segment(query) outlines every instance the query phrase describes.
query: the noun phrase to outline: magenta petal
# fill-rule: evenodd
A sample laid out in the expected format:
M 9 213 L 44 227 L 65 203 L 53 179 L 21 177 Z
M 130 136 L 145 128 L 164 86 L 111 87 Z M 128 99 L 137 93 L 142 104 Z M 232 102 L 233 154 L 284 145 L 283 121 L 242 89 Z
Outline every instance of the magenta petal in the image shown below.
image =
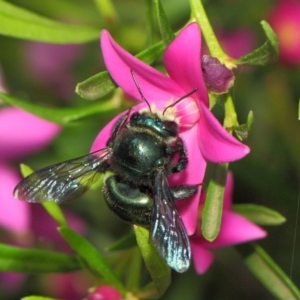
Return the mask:
M 190 129 L 184 132 L 180 133 L 180 136 L 183 140 L 186 147 L 188 157 L 189 161 L 187 168 L 183 171 L 174 175 L 170 176 L 170 185 L 187 185 L 202 184 L 206 168 L 206 162 L 203 158 L 197 143 L 193 142 L 197 134 L 197 126 L 195 126 Z M 188 235 L 190 235 L 194 233 L 196 229 L 198 218 L 198 210 L 200 198 L 201 185 L 199 187 L 198 193 L 192 197 L 183 201 L 177 201 L 176 204 L 177 207 L 185 225 Z
M 205 273 L 212 263 L 214 259 L 214 257 L 212 253 L 208 250 L 201 246 L 201 242 L 196 238 L 192 237 L 190 240 L 193 260 L 195 269 L 198 274 L 202 274 Z
M 150 103 L 158 101 L 166 101 L 172 98 L 172 96 L 181 96 L 183 93 L 181 88 L 171 79 L 133 56 L 118 45 L 110 35 L 108 31 L 103 30 L 101 34 L 101 46 L 105 64 L 110 74 L 116 83 L 128 94 L 137 100 L 141 100 L 141 97 L 134 82 L 129 69 L 133 70 L 142 91 L 145 97 Z
M 202 244 L 208 247 L 215 248 L 239 244 L 242 243 L 266 237 L 267 233 L 261 228 L 240 215 L 236 213 L 228 211 L 224 211 L 223 214 L 221 229 L 219 235 L 215 241 L 211 243 L 205 242 Z
M 214 116 L 205 105 L 200 102 L 201 110 L 201 114 L 199 122 L 199 138 L 198 142 L 202 153 L 205 158 L 210 161 L 217 163 L 224 163 L 234 161 L 239 159 L 247 155 L 250 151 L 249 147 L 243 144 L 233 137 L 225 130 Z
M 195 94 L 199 100 L 203 102 L 208 107 L 208 96 L 206 86 L 203 77 L 201 66 L 201 34 L 200 29 L 197 23 L 192 23 L 183 29 L 167 48 L 164 55 L 164 64 L 169 75 L 177 84 L 183 88 L 186 93 L 187 93 L 198 87 L 198 90 Z
M 30 223 L 30 217 L 29 204 L 25 202 L 20 201 L 13 198 L 13 191 L 15 187 L 20 180 L 20 176 L 5 164 L 1 163 L 0 166 L 0 180 L 1 184 L 0 193 L 0 204 L 1 208 L 0 219 L 0 225 L 9 230 L 14 232 L 21 233 L 25 233 L 29 229 Z
M 14 159 L 25 156 L 46 147 L 51 140 L 60 132 L 60 126 L 40 118 L 20 109 L 13 107 L 5 107 L 0 110 L 0 159 Z

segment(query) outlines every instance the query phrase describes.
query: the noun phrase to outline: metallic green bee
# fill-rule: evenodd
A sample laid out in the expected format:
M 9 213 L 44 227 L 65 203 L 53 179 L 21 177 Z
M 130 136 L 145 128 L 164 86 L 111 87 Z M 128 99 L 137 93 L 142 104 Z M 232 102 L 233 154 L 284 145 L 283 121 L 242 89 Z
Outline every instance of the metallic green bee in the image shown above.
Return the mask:
M 182 140 L 179 135 L 179 128 L 177 123 L 165 117 L 165 113 L 169 108 L 196 91 L 196 89 L 178 100 L 174 104 L 167 107 L 163 112 L 153 112 L 148 102 L 143 95 L 132 71 L 133 80 L 134 80 L 143 100 L 148 104 L 150 110 L 143 110 L 130 115 L 130 111 L 119 118 L 104 148 L 84 156 L 47 167 L 33 173 L 21 181 L 15 189 L 14 194 L 15 198 L 29 202 L 53 201 L 60 204 L 64 203 L 79 197 L 92 185 L 96 174 L 111 171 L 115 174 L 107 177 L 103 184 L 103 192 L 105 200 L 109 208 L 122 219 L 133 224 L 141 225 L 150 229 L 151 242 L 157 251 L 170 267 L 179 272 L 185 272 L 190 264 L 191 253 L 189 240 L 183 223 L 173 200 L 185 199 L 197 193 L 198 185 L 180 185 L 170 188 L 167 179 L 170 174 L 183 171 L 186 167 L 188 162 L 187 154 Z

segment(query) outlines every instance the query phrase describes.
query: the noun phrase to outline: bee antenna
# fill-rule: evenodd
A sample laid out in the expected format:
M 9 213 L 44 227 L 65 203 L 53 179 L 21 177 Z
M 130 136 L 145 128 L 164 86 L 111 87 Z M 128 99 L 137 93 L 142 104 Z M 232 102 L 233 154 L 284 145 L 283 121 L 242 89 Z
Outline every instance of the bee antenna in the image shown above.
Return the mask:
M 148 106 L 151 113 L 152 114 L 151 106 L 150 105 L 148 101 L 144 96 L 138 82 L 136 78 L 133 70 L 131 68 L 130 71 L 134 82 L 141 97 L 143 101 L 145 101 Z
M 194 93 L 199 89 L 197 88 L 194 89 L 190 92 L 183 96 L 177 100 L 172 104 L 166 107 L 163 112 L 163 116 L 165 114 L 166 110 L 172 107 L 173 107 L 181 101 L 183 100 Z

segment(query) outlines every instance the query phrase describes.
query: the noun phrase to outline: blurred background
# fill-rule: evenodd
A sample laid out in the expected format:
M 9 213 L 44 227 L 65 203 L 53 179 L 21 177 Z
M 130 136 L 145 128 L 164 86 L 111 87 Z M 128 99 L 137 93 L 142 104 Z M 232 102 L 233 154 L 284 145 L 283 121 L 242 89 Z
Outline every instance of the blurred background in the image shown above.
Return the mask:
M 254 114 L 254 128 L 247 142 L 252 152 L 243 160 L 230 164 L 235 179 L 234 203 L 253 203 L 263 205 L 280 212 L 288 220 L 282 226 L 265 227 L 269 236 L 259 243 L 285 272 L 290 275 L 296 285 L 300 287 L 300 227 L 297 223 L 298 203 L 300 195 L 300 127 L 298 119 L 298 105 L 300 94 L 300 1 L 274 1 L 217 0 L 203 2 L 210 20 L 225 51 L 234 58 L 247 54 L 265 42 L 265 37 L 259 21 L 267 20 L 278 35 L 281 53 L 277 63 L 263 67 L 239 67 L 234 70 L 236 81 L 231 91 L 240 123 L 245 123 L 250 109 Z M 54 107 L 77 107 L 91 105 L 88 101 L 81 98 L 74 92 L 76 84 L 105 69 L 102 59 L 98 40 L 80 44 L 56 45 L 24 40 L 0 35 L 0 67 L 1 89 L 18 98 Z M 160 41 L 158 29 L 151 37 L 147 36 L 150 0 L 113 0 L 119 18 L 118 22 L 104 20 L 96 5 L 96 0 L 54 0 L 42 3 L 37 0 L 10 0 L 9 2 L 49 18 L 68 23 L 89 25 L 99 28 L 108 28 L 116 40 L 131 53 L 135 54 L 148 47 L 151 43 Z M 216 259 L 210 269 L 202 276 L 196 275 L 192 267 L 183 275 L 173 274 L 172 284 L 162 299 L 260 299 L 275 299 L 248 270 L 235 247 L 215 251 Z M 83 121 L 79 125 L 62 128 L 42 147 L 24 156 L 13 157 L 4 163 L 17 174 L 19 163 L 23 162 L 36 169 L 61 161 L 87 154 L 96 135 L 109 119 L 101 117 Z M 63 207 L 75 228 L 100 249 L 104 248 L 131 231 L 131 226 L 123 223 L 108 210 L 102 198 L 100 187 L 90 191 L 79 200 Z M 66 275 L 44 275 L 0 274 L 0 299 L 18 299 L 26 295 L 37 294 L 64 299 L 84 299 L 88 288 L 94 284 L 93 279 L 85 272 L 76 272 Z M 25 204 L 29 220 L 26 232 L 19 232 L 13 227 L 4 222 L 0 223 L 0 242 L 55 250 L 70 251 L 56 233 L 55 224 L 39 205 Z M 178 30 L 189 20 L 190 10 L 188 0 L 161 0 L 174 31 Z M 12 123 L 0 124 L 0 131 L 6 130 L 19 119 L 11 119 Z M 123 110 L 126 105 L 120 104 L 115 114 Z M 18 218 L 17 209 L 12 206 L 11 211 Z M 20 124 L 20 130 L 26 131 L 26 124 Z M 222 111 L 222 101 L 218 101 L 218 110 Z M 0 101 L 0 110 L 6 106 Z M 1 202 L 5 201 L 3 194 Z M 1 190 L 4 185 L 0 183 Z

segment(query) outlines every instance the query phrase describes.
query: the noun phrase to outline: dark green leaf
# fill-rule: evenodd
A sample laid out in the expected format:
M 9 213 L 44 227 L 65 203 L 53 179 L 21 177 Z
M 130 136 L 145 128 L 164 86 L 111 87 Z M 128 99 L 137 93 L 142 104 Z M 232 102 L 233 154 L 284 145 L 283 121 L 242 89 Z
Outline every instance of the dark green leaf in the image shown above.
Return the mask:
M 171 26 L 169 22 L 162 6 L 160 0 L 154 0 L 155 9 L 158 22 L 159 28 L 162 38 L 166 45 L 170 44 L 175 37 L 175 36 L 172 30 Z
M 123 285 L 111 268 L 104 257 L 97 251 L 97 249 L 84 238 L 77 233 L 71 229 L 66 227 L 60 227 L 59 230 L 61 234 L 64 238 L 78 255 L 83 259 L 87 266 L 89 270 L 99 278 L 103 278 L 107 283 L 112 285 L 116 287 L 119 291 L 124 292 L 125 290 Z
M 238 64 L 259 65 L 263 66 L 276 61 L 278 57 L 279 51 L 278 45 L 278 41 L 277 37 L 275 33 L 270 26 L 266 21 L 262 21 L 261 23 L 266 35 L 268 39 L 262 46 L 249 54 L 246 55 L 237 60 L 235 63 Z
M 236 204 L 234 205 L 233 206 L 233 210 L 238 213 L 242 215 L 251 221 L 257 224 L 262 225 L 280 225 L 286 221 L 285 217 L 282 216 L 282 215 L 275 211 L 269 208 L 260 205 L 250 204 Z
M 99 29 L 80 25 L 70 25 L 51 20 L 14 5 L 5 1 L 0 1 L 0 34 L 11 36 L 16 38 L 20 38 L 50 43 L 81 43 L 97 39 L 99 36 Z
M 109 246 L 107 250 L 110 251 L 115 251 L 122 250 L 130 248 L 134 246 L 136 246 L 136 239 L 134 234 L 132 233 L 129 234 L 120 239 L 110 246 Z
M 43 273 L 68 272 L 76 270 L 82 269 L 82 265 L 80 261 L 77 256 L 71 255 L 55 252 L 49 251 L 30 248 L 21 248 L 4 244 L 0 244 L 0 271 L 9 272 L 21 272 L 34 274 Z
M 271 293 L 276 296 L 277 299 L 294 300 L 300 299 L 300 292 L 291 280 L 263 249 L 257 245 L 253 244 L 251 250 L 251 254 L 245 255 L 245 262 L 247 266 L 250 270 Z M 247 249 L 248 251 L 251 249 Z
M 80 83 L 76 87 L 76 93 L 83 98 L 87 100 L 95 100 L 100 98 L 106 95 L 114 90 L 117 86 L 112 80 L 107 71 L 102 72 L 97 74 L 91 77 Z M 165 46 L 163 42 L 160 42 L 136 55 L 136 57 L 148 64 L 152 63 L 164 52 Z
M 36 104 L 26 101 L 15 98 L 6 94 L 0 93 L 1 99 L 5 102 L 20 108 L 42 118 L 58 124 L 65 125 L 72 125 L 83 119 L 103 114 L 105 117 L 109 113 L 113 113 L 114 109 L 111 101 L 99 102 L 83 107 L 63 108 L 55 108 L 47 107 Z
M 153 247 L 149 242 L 149 231 L 143 227 L 134 226 L 137 242 L 140 249 L 147 268 L 153 281 L 155 287 L 156 297 L 159 298 L 167 289 L 171 282 L 171 270 L 165 262 L 158 254 Z
M 210 181 L 208 187 L 202 218 L 202 233 L 205 238 L 209 241 L 215 240 L 219 233 L 220 229 L 222 216 L 224 191 L 226 182 L 228 164 L 219 164 L 216 165 Z

